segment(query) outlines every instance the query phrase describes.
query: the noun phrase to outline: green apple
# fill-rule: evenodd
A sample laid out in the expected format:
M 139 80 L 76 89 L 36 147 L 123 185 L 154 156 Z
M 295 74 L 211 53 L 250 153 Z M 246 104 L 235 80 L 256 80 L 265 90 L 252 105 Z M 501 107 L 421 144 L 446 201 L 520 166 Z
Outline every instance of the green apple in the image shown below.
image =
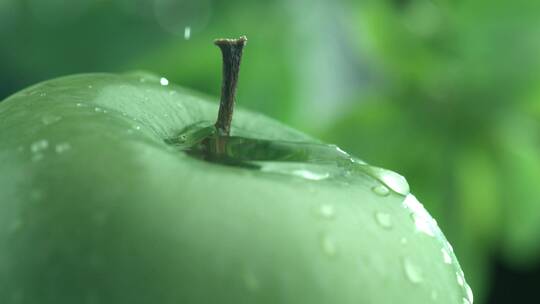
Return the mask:
M 207 132 L 218 112 L 218 105 L 212 99 L 148 75 L 85 74 L 65 77 L 39 83 L 0 102 L 0 303 L 57 304 L 176 304 L 181 303 L 204 304 L 300 304 L 472 303 L 472 295 L 451 247 L 432 218 L 409 191 L 406 181 L 393 172 L 367 165 L 333 146 L 326 145 L 260 114 L 241 109 L 236 112 L 230 135 Z M 213 139 L 223 146 L 225 157 L 209 158 L 208 143 Z

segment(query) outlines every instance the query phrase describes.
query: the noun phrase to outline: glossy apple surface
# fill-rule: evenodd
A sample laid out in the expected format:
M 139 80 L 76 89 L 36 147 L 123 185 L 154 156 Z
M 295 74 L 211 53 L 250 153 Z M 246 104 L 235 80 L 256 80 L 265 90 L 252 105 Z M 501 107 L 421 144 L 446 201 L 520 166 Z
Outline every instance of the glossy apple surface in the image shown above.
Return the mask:
M 21 91 L 0 103 L 0 303 L 59 304 L 176 304 L 180 303 L 267 304 L 467 303 L 473 298 L 450 246 L 432 219 L 411 194 L 401 195 L 368 176 L 350 181 L 315 180 L 293 175 L 271 173 L 204 162 L 171 148 L 165 141 L 195 123 L 215 121 L 218 103 L 174 85 L 164 85 L 152 77 L 93 74 L 70 76 L 45 82 Z M 239 109 L 235 114 L 232 132 L 255 138 L 318 143 L 309 137 L 261 115 Z

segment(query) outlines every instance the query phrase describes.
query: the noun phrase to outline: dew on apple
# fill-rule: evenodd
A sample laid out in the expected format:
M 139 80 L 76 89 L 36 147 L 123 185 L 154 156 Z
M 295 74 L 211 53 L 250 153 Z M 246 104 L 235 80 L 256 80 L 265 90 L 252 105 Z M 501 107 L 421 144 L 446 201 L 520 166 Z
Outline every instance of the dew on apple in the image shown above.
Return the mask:
M 466 283 L 465 284 L 464 288 L 465 286 L 466 297 L 471 304 L 472 304 L 474 299 L 473 292 L 470 286 Z
M 41 119 L 44 125 L 48 125 L 53 124 L 61 120 L 61 116 L 46 114 Z
M 55 146 L 55 149 L 56 153 L 61 154 L 71 149 L 71 145 L 69 143 L 65 142 L 64 143 L 60 143 Z
M 411 283 L 418 284 L 422 282 L 423 280 L 423 275 L 420 269 L 407 257 L 406 257 L 402 259 L 402 264 L 404 272 L 406 277 Z
M 337 250 L 336 246 L 334 242 L 329 236 L 325 235 L 321 236 L 320 245 L 324 254 L 330 257 L 336 256 Z
M 30 150 L 34 153 L 36 153 L 47 149 L 49 145 L 48 141 L 44 139 L 35 142 L 30 146 Z
M 94 87 L 91 85 L 86 86 L 90 89 L 92 89 Z
M 363 165 L 365 172 L 366 172 L 381 182 L 390 189 L 397 193 L 405 196 L 410 193 L 410 189 L 408 184 L 405 178 L 397 173 L 383 168 L 369 166 Z
M 457 281 L 458 285 L 463 286 L 464 286 L 464 279 L 462 275 L 458 272 L 456 272 Z
M 443 256 L 443 260 L 445 264 L 450 264 L 452 263 L 452 259 L 450 255 L 447 251 L 445 247 L 441 248 L 442 256 Z
M 463 304 L 472 304 L 467 298 L 463 298 L 463 300 L 462 298 Z
M 385 212 L 376 212 L 375 215 L 375 219 L 378 225 L 383 228 L 387 229 L 391 229 L 393 226 L 393 224 L 392 219 L 390 214 Z
M 166 78 L 165 77 L 161 77 L 160 80 L 160 84 L 163 86 L 168 86 L 169 84 L 169 80 Z
M 320 216 L 327 219 L 331 219 L 334 218 L 335 214 L 334 206 L 329 204 L 321 204 L 319 208 L 319 212 L 318 212 Z
M 102 111 L 104 110 L 99 107 L 95 107 L 94 110 L 96 112 L 104 112 Z
M 413 220 L 416 227 L 417 231 L 424 233 L 429 236 L 434 237 L 436 228 L 432 218 L 427 212 L 421 203 L 417 200 L 415 196 L 411 194 L 408 194 L 403 202 L 404 207 L 408 209 L 411 213 L 411 217 Z
M 375 193 L 380 196 L 385 196 L 389 195 L 390 191 L 389 190 L 386 186 L 382 185 L 377 185 L 373 187 L 372 186 L 372 191 Z

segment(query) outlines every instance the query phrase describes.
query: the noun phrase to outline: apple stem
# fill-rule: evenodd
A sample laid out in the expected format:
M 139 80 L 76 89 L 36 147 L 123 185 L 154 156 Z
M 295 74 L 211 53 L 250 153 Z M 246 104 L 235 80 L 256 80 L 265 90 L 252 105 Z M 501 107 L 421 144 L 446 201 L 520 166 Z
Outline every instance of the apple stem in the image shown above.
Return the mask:
M 237 39 L 218 39 L 213 42 L 221 49 L 223 60 L 223 74 L 220 105 L 218 116 L 215 126 L 219 134 L 223 136 L 229 136 L 235 102 L 235 98 L 242 54 L 244 46 L 246 45 L 247 40 L 246 36 L 242 36 Z

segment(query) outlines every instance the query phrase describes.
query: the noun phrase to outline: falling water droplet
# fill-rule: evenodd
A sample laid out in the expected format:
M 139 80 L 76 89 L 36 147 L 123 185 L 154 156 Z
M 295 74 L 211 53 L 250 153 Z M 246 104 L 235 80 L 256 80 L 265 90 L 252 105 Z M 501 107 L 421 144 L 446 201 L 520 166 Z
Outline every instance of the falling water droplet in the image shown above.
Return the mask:
M 160 79 L 160 83 L 162 86 L 166 86 L 169 85 L 169 82 L 167 78 L 161 77 Z
M 413 262 L 408 258 L 404 258 L 402 261 L 405 274 L 405 275 L 410 282 L 416 284 L 421 283 L 423 280 L 423 276 L 421 272 Z
M 335 211 L 333 205 L 328 204 L 324 204 L 319 207 L 319 212 L 320 216 L 327 219 L 331 219 L 334 218 L 335 214 Z
M 41 119 L 44 125 L 49 125 L 57 122 L 62 119 L 61 118 L 60 116 L 45 114 Z
M 71 145 L 68 143 L 59 143 L 61 144 L 57 144 L 55 148 L 56 153 L 60 154 L 65 152 L 71 149 Z
M 30 150 L 34 153 L 35 153 L 39 152 L 48 148 L 49 144 L 47 140 L 40 140 L 35 142 L 31 145 Z
M 332 257 L 336 255 L 337 251 L 336 245 L 332 239 L 326 235 L 323 235 L 321 238 L 321 244 L 320 244 L 324 254 L 330 257 Z
M 184 38 L 185 40 L 189 40 L 191 36 L 191 28 L 190 26 L 186 26 L 184 29 Z
M 376 222 L 382 227 L 386 229 L 391 229 L 393 226 L 391 215 L 387 213 L 383 212 L 376 212 L 375 215 Z
M 453 263 L 452 262 L 452 259 L 450 255 L 445 248 L 441 248 L 442 256 L 443 254 L 443 259 L 444 263 L 449 264 Z
M 378 195 L 381 196 L 387 196 L 390 192 L 388 188 L 386 186 L 382 185 L 379 185 L 372 187 L 372 191 Z

